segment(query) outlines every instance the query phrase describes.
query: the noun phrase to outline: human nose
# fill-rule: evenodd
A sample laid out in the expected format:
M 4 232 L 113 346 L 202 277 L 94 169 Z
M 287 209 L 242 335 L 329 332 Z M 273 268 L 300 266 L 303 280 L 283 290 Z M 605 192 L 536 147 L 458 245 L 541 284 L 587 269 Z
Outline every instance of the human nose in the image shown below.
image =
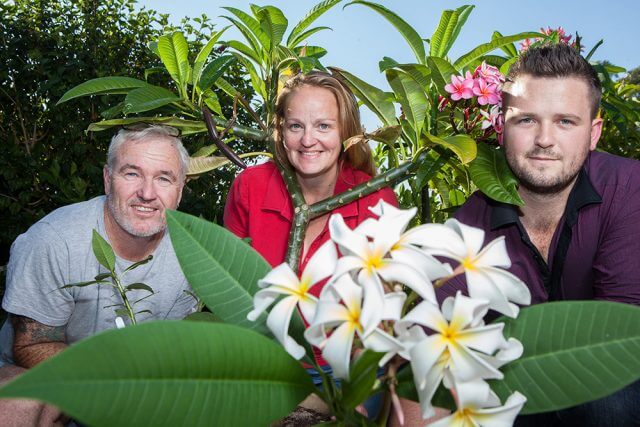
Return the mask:
M 543 122 L 538 126 L 538 131 L 536 137 L 535 143 L 539 146 L 545 148 L 553 145 L 554 141 L 553 130 L 552 125 L 544 122 Z
M 307 147 L 313 146 L 315 143 L 315 138 L 313 134 L 313 129 L 306 127 L 303 132 L 302 136 L 301 137 L 301 142 L 302 146 Z
M 157 193 L 154 180 L 151 178 L 144 178 L 141 182 L 140 186 L 138 188 L 137 194 L 140 199 L 150 201 L 148 200 L 153 200 L 157 197 Z

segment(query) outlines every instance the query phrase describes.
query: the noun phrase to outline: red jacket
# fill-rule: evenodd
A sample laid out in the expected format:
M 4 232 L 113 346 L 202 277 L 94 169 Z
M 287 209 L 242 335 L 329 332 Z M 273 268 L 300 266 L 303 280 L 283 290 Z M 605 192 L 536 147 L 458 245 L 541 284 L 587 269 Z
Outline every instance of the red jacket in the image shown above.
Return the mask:
M 293 205 L 281 176 L 274 163 L 270 162 L 248 168 L 238 175 L 229 191 L 224 213 L 224 225 L 240 238 L 251 237 L 251 245 L 257 251 L 273 266 L 279 265 L 284 261 L 288 245 L 289 234 L 293 217 Z M 338 208 L 333 211 L 342 215 L 347 225 L 352 229 L 369 217 L 377 217 L 367 208 L 375 205 L 381 198 L 394 206 L 398 206 L 396 196 L 390 188 L 386 187 L 378 191 L 353 202 Z M 368 181 L 371 177 L 345 163 L 340 172 L 333 194 L 339 194 L 361 183 Z M 300 260 L 299 271 L 303 270 L 310 258 L 320 246 L 330 238 L 327 224 L 318 237 L 313 241 L 303 259 Z M 322 286 L 314 286 L 311 290 L 312 294 L 318 296 Z

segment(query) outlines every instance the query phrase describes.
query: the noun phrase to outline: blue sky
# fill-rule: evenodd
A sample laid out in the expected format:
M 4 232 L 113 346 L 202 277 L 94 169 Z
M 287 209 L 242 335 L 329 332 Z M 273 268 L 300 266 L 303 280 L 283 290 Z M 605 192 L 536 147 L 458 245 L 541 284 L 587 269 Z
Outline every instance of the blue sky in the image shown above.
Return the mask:
M 475 8 L 469 18 L 450 54 L 451 59 L 455 59 L 481 43 L 489 41 L 494 30 L 499 30 L 504 36 L 524 31 L 538 31 L 541 26 L 554 28 L 561 26 L 570 34 L 580 33 L 587 51 L 601 39 L 605 40 L 592 59 L 605 60 L 630 69 L 640 65 L 640 51 L 636 43 L 640 42 L 640 4 L 639 0 L 580 1 L 558 0 L 530 0 L 526 1 L 504 0 L 467 1 L 449 0 L 379 0 L 378 3 L 395 12 L 416 29 L 423 38 L 430 38 L 438 23 L 442 10 L 455 8 L 465 4 L 474 4 Z M 310 44 L 322 45 L 329 52 L 323 59 L 323 64 L 340 67 L 349 71 L 380 88 L 388 88 L 384 76 L 379 72 L 378 63 L 384 56 L 389 56 L 400 62 L 415 62 L 412 52 L 404 40 L 388 22 L 374 11 L 362 5 L 354 5 L 344 8 L 339 4 L 318 19 L 315 24 L 330 27 L 334 30 L 318 32 L 309 39 Z M 231 6 L 248 11 L 250 2 L 260 5 L 270 4 L 282 9 L 289 20 L 289 28 L 296 24 L 317 1 L 289 0 L 254 1 L 238 0 L 217 1 L 205 0 L 139 0 L 139 4 L 163 13 L 169 13 L 174 23 L 184 16 L 195 17 L 204 13 L 221 27 L 228 25 L 228 21 L 218 16 L 227 14 L 220 6 Z M 363 111 L 363 121 L 369 130 L 376 126 L 374 117 Z M 230 38 L 241 38 L 237 33 L 228 33 Z

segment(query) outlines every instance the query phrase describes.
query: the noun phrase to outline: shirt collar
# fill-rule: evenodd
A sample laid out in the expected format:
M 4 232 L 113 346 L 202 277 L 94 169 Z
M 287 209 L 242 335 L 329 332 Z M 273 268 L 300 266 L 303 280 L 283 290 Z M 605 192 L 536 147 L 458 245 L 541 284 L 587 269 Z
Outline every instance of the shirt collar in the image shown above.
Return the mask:
M 565 213 L 576 212 L 588 205 L 602 202 L 602 197 L 595 189 L 589 178 L 585 168 L 581 168 L 577 180 L 569 196 L 565 210 Z M 519 211 L 516 205 L 489 200 L 492 207 L 490 223 L 491 231 L 501 227 L 519 222 Z M 577 215 L 571 215 L 572 218 L 577 219 Z
M 262 204 L 262 209 L 265 210 L 277 212 L 289 221 L 292 221 L 293 215 L 293 205 L 279 170 L 275 166 L 266 188 L 267 194 Z M 354 170 L 348 163 L 344 163 L 339 173 L 334 190 L 334 196 L 348 190 L 357 184 Z M 350 203 L 335 209 L 332 213 L 340 213 L 345 218 L 356 216 L 358 215 L 358 203 Z

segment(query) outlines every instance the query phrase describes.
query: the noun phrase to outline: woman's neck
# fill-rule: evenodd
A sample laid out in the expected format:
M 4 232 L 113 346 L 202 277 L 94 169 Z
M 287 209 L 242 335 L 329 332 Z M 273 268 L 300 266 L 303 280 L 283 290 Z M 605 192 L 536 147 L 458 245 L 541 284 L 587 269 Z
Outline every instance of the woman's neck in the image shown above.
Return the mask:
M 319 176 L 311 177 L 303 177 L 297 174 L 296 175 L 304 197 L 307 204 L 310 205 L 328 198 L 334 194 L 335 187 L 339 173 L 339 167 L 337 164 L 335 169 Z

